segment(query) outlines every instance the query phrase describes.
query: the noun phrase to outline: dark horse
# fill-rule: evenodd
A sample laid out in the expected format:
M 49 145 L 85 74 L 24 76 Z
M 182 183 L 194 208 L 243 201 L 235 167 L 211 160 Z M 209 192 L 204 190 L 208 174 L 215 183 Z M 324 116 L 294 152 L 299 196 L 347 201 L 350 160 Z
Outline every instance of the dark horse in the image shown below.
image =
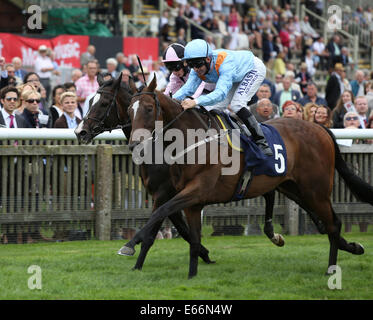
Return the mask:
M 105 82 L 99 74 L 98 81 L 100 86 L 95 97 L 88 113 L 75 131 L 75 132 L 80 143 L 90 143 L 95 136 L 105 131 L 110 131 L 118 126 L 122 127 L 125 136 L 129 139 L 131 131 L 129 119 L 127 111 L 133 94 L 136 90 L 131 79 L 132 89 L 128 86 L 121 84 L 121 75 L 118 79 Z M 171 183 L 169 176 L 169 169 L 167 165 L 144 165 L 140 165 L 140 174 L 144 185 L 147 191 L 152 195 L 154 202 L 153 210 L 155 210 L 174 196 L 176 192 Z M 142 244 L 141 250 L 134 269 L 141 269 L 143 265 L 146 255 L 162 225 L 164 219 L 158 221 L 154 226 L 151 232 L 150 241 Z M 177 211 L 169 217 L 179 233 L 188 243 L 190 241 L 189 229 L 183 218 L 181 211 Z M 135 236 L 126 247 L 125 255 L 134 255 L 134 246 L 142 241 L 142 232 L 135 234 Z M 209 252 L 205 247 L 201 245 L 199 255 L 206 263 L 212 263 L 209 257 Z M 102 106 L 108 106 L 103 109 Z
M 105 131 L 110 131 L 119 126 L 123 131 L 129 141 L 131 131 L 131 125 L 128 110 L 133 94 L 138 92 L 131 78 L 128 85 L 123 85 L 120 78 L 105 82 L 99 74 L 98 79 L 100 86 L 96 100 L 90 107 L 89 112 L 75 132 L 79 141 L 86 144 L 91 142 L 95 136 Z M 172 184 L 170 177 L 168 165 L 152 164 L 145 164 L 140 166 L 140 174 L 145 187 L 152 196 L 154 201 L 154 210 L 177 194 Z M 154 227 L 152 235 L 147 237 L 144 242 L 143 231 L 138 232 L 133 239 L 117 252 L 123 255 L 133 255 L 135 252 L 134 247 L 141 242 L 141 250 L 134 269 L 141 269 L 148 251 L 152 245 L 157 234 L 163 222 L 159 221 Z M 263 195 L 266 203 L 264 232 L 273 243 L 278 246 L 284 246 L 284 241 L 282 235 L 273 232 L 272 219 L 275 193 L 272 191 Z M 179 233 L 186 241 L 190 242 L 190 237 L 188 228 L 182 216 L 181 212 L 176 212 L 169 217 L 177 229 Z M 200 256 L 206 263 L 212 263 L 208 255 L 208 250 L 201 245 Z
M 330 245 L 328 272 L 332 273 L 330 266 L 336 265 L 338 249 L 347 251 L 353 254 L 364 254 L 364 248 L 358 243 L 349 243 L 340 235 L 341 223 L 333 210 L 330 198 L 333 186 L 335 168 L 356 197 L 360 200 L 373 205 L 373 188 L 361 179 L 350 170 L 341 156 L 339 148 L 331 131 L 319 125 L 301 120 L 281 118 L 266 122 L 279 131 L 287 151 L 287 175 L 274 177 L 263 175 L 254 176 L 244 198 L 254 198 L 276 189 L 300 205 L 311 217 L 316 224 L 320 232 L 328 234 Z M 240 155 L 240 165 L 238 174 L 223 175 L 221 170 L 229 165 L 222 163 L 221 157 L 217 163 L 209 161 L 209 157 L 207 153 L 204 164 L 176 164 L 170 165 L 170 177 L 177 192 L 175 196 L 155 210 L 149 220 L 143 228 L 143 240 L 147 241 L 155 224 L 166 217 L 180 210 L 187 208 L 186 214 L 192 239 L 190 249 L 189 278 L 197 275 L 198 255 L 200 251 L 201 221 L 200 212 L 205 205 L 230 202 L 234 193 L 244 166 L 243 154 Z M 130 143 L 130 149 L 135 150 L 147 139 L 143 137 L 138 141 L 133 137 L 139 128 L 151 132 L 150 136 L 157 136 L 155 129 L 155 120 L 163 120 L 163 130 L 178 129 L 186 138 L 188 129 L 200 129 L 206 127 L 191 110 L 184 111 L 179 102 L 174 100 L 155 90 L 156 86 L 156 77 L 149 86 L 133 97 L 128 111 L 132 122 L 132 129 Z M 201 118 L 208 122 L 210 118 L 206 115 L 200 114 Z M 211 121 L 212 128 L 217 125 Z M 214 127 L 219 132 L 220 128 Z

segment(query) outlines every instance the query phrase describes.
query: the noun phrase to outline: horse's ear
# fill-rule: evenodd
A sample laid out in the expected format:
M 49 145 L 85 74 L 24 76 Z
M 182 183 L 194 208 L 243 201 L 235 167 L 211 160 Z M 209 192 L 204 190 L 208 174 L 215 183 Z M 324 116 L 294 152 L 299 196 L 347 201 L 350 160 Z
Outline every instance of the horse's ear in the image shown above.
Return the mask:
M 119 76 L 114 80 L 113 87 L 116 88 L 120 86 L 122 79 L 122 73 L 120 72 Z
M 137 90 L 135 82 L 133 79 L 132 75 L 129 79 L 129 86 L 132 92 L 135 93 L 137 92 Z
M 103 85 L 104 81 L 104 79 L 102 75 L 100 74 L 102 73 L 98 73 L 97 76 L 97 81 L 100 87 Z
M 154 72 L 153 74 L 154 76 L 150 84 L 149 85 L 148 90 L 151 92 L 155 91 L 155 90 L 157 86 L 156 74 Z

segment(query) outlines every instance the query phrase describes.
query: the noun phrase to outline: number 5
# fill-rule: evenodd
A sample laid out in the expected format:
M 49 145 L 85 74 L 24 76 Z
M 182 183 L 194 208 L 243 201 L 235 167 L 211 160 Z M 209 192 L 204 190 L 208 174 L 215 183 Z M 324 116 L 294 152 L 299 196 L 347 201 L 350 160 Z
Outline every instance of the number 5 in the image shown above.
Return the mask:
M 278 151 L 283 151 L 283 147 L 281 145 L 275 144 L 274 143 L 275 156 L 275 160 L 279 160 L 279 166 L 276 162 L 275 164 L 275 168 L 276 172 L 280 174 L 280 173 L 284 173 L 285 169 L 285 160 L 283 154 Z

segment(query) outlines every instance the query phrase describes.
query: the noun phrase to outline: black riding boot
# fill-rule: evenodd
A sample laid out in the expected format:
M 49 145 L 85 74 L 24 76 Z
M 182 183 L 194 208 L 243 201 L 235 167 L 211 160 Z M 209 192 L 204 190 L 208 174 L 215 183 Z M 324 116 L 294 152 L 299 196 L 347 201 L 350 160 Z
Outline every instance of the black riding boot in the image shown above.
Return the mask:
M 260 125 L 254 116 L 249 110 L 248 108 L 244 107 L 243 107 L 236 113 L 239 118 L 241 119 L 248 129 L 252 135 L 255 142 L 262 151 L 266 156 L 271 156 L 273 155 L 272 151 L 267 142 L 264 135 Z

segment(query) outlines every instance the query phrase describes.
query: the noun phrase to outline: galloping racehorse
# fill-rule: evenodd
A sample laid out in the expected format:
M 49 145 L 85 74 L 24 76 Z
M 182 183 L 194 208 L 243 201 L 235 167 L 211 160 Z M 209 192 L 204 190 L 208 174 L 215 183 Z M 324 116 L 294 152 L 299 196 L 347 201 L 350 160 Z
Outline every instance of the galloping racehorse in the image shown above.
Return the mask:
M 95 136 L 105 131 L 110 131 L 120 125 L 125 135 L 129 139 L 131 130 L 127 110 L 134 92 L 136 92 L 132 78 L 130 81 L 133 85 L 132 90 L 127 86 L 121 86 L 121 74 L 118 79 L 105 82 L 99 74 L 98 79 L 100 87 L 92 102 L 89 112 L 77 128 L 75 132 L 80 143 L 89 144 Z M 176 192 L 171 183 L 169 176 L 169 169 L 168 165 L 147 165 L 145 164 L 140 166 L 140 174 L 145 187 L 152 196 L 154 201 L 153 211 L 166 202 L 174 196 Z M 134 269 L 141 269 L 143 265 L 146 255 L 154 240 L 162 224 L 163 220 L 159 220 L 152 229 L 150 238 L 152 241 L 142 242 L 142 236 L 141 232 L 137 233 L 126 247 L 126 251 L 120 253 L 126 255 L 133 255 L 135 252 L 134 248 L 137 243 L 142 243 L 141 250 Z M 188 242 L 190 242 L 190 237 L 188 227 L 183 218 L 181 211 L 177 211 L 169 217 L 181 236 Z M 207 263 L 213 263 L 209 257 L 209 252 L 202 244 L 198 255 Z
M 265 175 L 255 175 L 244 197 L 251 198 L 259 196 L 276 189 L 299 204 L 312 218 L 321 233 L 327 233 L 330 243 L 329 262 L 328 267 L 336 265 L 338 249 L 359 255 L 364 253 L 364 248 L 358 243 L 348 242 L 340 235 L 341 223 L 333 210 L 330 198 L 333 186 L 335 168 L 356 197 L 360 200 L 373 205 L 373 188 L 353 173 L 347 166 L 341 155 L 339 148 L 331 131 L 319 125 L 300 120 L 280 118 L 266 122 L 278 130 L 285 144 L 287 157 L 287 170 L 286 175 L 273 177 Z M 200 251 L 201 223 L 200 211 L 206 205 L 217 203 L 225 203 L 231 201 L 244 166 L 244 155 L 240 154 L 240 166 L 238 174 L 223 175 L 221 170 L 228 166 L 222 163 L 221 159 L 216 163 L 209 162 L 208 150 L 205 159 L 206 163 L 186 164 L 174 164 L 170 166 L 170 177 L 177 192 L 175 196 L 155 210 L 147 223 L 142 229 L 144 242 L 151 241 L 151 232 L 156 224 L 171 214 L 187 208 L 186 214 L 192 239 L 190 249 L 189 278 L 197 275 L 198 255 Z M 156 129 L 156 120 L 162 120 L 164 134 L 171 129 L 177 129 L 187 136 L 188 129 L 201 129 L 206 127 L 191 110 L 184 111 L 179 102 L 174 100 L 155 90 L 156 86 L 155 76 L 150 85 L 132 97 L 131 105 L 128 110 L 132 125 L 130 144 L 130 149 L 135 150 L 150 138 L 133 139 L 140 129 L 151 133 L 150 137 L 156 137 L 160 134 Z M 199 117 L 209 122 L 210 117 L 200 113 Z M 212 125 L 217 130 L 216 124 L 212 121 Z

